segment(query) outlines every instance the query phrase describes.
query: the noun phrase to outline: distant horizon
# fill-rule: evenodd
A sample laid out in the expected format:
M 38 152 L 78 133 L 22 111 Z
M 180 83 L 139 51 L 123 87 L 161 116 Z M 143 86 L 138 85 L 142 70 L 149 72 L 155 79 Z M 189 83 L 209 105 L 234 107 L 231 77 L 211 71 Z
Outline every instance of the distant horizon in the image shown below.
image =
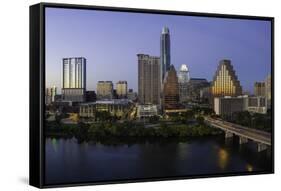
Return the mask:
M 177 72 L 182 64 L 186 64 L 190 72 L 190 78 L 203 78 L 211 82 L 221 59 L 230 59 L 244 92 L 246 91 L 253 93 L 254 83 L 262 81 L 271 73 L 271 25 L 270 21 L 238 19 L 214 18 L 196 16 L 185 16 L 119 12 L 88 10 L 53 8 L 46 8 L 46 87 L 56 86 L 59 94 L 61 91 L 61 77 L 62 59 L 72 57 L 84 57 L 87 61 L 87 91 L 96 90 L 96 85 L 98 81 L 112 81 L 115 86 L 118 81 L 127 81 L 128 85 L 128 89 L 132 89 L 137 93 L 137 69 L 138 63 L 137 58 L 137 54 L 145 54 L 160 57 L 160 37 L 162 28 L 166 26 L 169 28 L 171 41 L 171 64 L 174 65 Z

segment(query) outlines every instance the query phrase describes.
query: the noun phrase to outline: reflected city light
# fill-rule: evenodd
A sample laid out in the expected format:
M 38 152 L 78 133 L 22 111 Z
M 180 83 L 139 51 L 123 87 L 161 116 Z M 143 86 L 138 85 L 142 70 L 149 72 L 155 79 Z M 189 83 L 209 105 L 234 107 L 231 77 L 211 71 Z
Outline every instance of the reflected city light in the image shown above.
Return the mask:
M 246 168 L 248 172 L 252 172 L 253 170 L 253 166 L 249 164 L 248 165 L 247 163 Z
M 57 142 L 56 138 L 52 138 L 51 143 L 52 141 L 52 146 L 54 151 L 57 152 Z
M 221 148 L 218 153 L 218 159 L 219 167 L 222 169 L 224 169 L 226 166 L 228 162 L 229 158 L 228 152 L 224 149 Z

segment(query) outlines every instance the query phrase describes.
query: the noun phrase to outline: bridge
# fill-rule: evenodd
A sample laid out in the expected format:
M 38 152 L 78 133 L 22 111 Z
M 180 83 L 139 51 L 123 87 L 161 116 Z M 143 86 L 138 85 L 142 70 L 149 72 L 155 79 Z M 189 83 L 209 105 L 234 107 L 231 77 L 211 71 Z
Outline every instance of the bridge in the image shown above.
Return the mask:
M 228 122 L 222 120 L 214 119 L 210 117 L 204 117 L 206 123 L 213 127 L 218 128 L 224 131 L 225 131 L 225 136 L 226 138 L 233 137 L 233 135 L 235 135 L 239 136 L 239 143 L 242 144 L 247 143 L 250 139 L 258 144 L 258 151 L 260 152 L 267 149 L 269 145 L 270 147 L 271 145 L 271 133 L 266 132 L 246 127 L 236 124 Z

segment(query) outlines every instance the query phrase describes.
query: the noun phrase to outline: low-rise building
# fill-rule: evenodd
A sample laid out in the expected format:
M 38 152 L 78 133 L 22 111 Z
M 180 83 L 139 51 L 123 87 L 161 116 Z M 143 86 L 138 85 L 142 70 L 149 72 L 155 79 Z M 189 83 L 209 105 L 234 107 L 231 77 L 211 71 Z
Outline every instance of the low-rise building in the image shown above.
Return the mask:
M 248 105 L 247 110 L 250 112 L 257 113 L 266 114 L 267 110 L 266 103 L 266 98 L 261 96 L 256 96 L 258 97 L 249 97 L 248 100 Z
M 214 100 L 214 110 L 217 115 L 226 116 L 231 116 L 234 112 L 248 111 L 253 113 L 257 113 L 266 114 L 267 110 L 266 105 L 266 101 L 265 97 L 259 96 L 254 97 L 250 97 L 246 95 L 242 96 L 234 97 L 227 96 L 223 97 L 215 97 Z
M 127 99 L 115 99 L 113 100 L 102 100 L 94 102 L 80 104 L 79 113 L 80 117 L 95 117 L 96 112 L 100 112 L 105 111 L 103 112 L 108 112 L 113 116 L 121 117 L 127 114 L 129 111 L 132 105 L 130 101 Z
M 138 105 L 137 108 L 137 117 L 140 118 L 149 117 L 158 115 L 158 109 L 157 105 L 149 104 L 146 104 L 142 105 Z

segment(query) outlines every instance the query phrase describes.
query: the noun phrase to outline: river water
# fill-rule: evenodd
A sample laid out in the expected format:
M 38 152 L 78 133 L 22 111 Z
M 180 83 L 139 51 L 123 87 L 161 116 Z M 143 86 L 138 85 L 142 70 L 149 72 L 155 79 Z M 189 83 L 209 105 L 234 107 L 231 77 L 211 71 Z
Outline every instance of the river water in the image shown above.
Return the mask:
M 252 142 L 240 146 L 237 140 L 225 140 L 221 134 L 217 136 L 193 139 L 187 142 L 173 142 L 169 141 L 163 142 L 137 144 L 112 146 L 108 145 L 97 144 L 90 142 L 78 144 L 76 139 L 51 138 L 47 138 L 45 144 L 45 183 L 49 185 L 53 184 L 70 183 L 76 183 L 131 179 L 173 177 L 195 175 L 218 174 L 242 172 L 258 172 L 271 171 L 271 155 L 269 151 L 258 153 L 256 148 L 256 144 Z

